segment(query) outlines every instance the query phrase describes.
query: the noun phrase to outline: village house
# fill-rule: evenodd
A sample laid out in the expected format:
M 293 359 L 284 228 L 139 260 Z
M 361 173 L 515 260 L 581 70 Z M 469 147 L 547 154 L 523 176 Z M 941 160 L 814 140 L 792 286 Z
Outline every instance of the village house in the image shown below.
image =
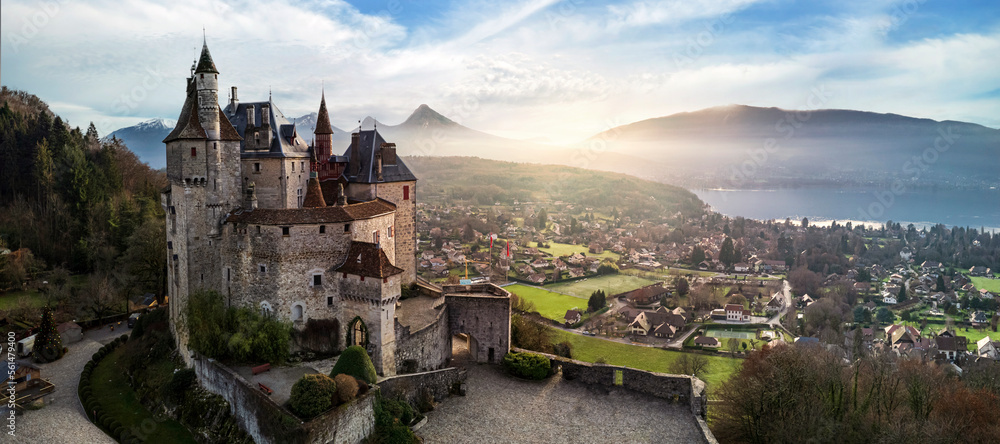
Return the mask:
M 1000 344 L 991 340 L 990 336 L 986 336 L 977 341 L 977 356 L 981 358 L 986 358 L 996 360 L 1000 359 Z
M 567 311 L 564 317 L 565 325 L 568 326 L 578 323 L 582 317 L 581 311 L 573 309 Z
M 726 318 L 727 321 L 742 322 L 750 322 L 751 311 L 745 309 L 742 305 L 738 304 L 728 304 L 725 306 Z
M 657 283 L 613 296 L 614 297 L 626 301 L 632 305 L 641 306 L 651 305 L 659 301 L 668 294 L 668 290 L 662 286 L 662 283 Z
M 717 338 L 706 336 L 699 336 L 694 339 L 694 345 L 704 347 L 709 347 L 716 348 L 720 346 L 720 342 Z
M 683 328 L 687 320 L 686 314 L 682 309 L 678 308 L 672 311 L 664 307 L 661 307 L 655 311 L 642 311 L 638 313 L 633 321 L 629 324 L 628 328 L 632 334 L 646 336 L 651 336 L 670 339 L 678 331 Z

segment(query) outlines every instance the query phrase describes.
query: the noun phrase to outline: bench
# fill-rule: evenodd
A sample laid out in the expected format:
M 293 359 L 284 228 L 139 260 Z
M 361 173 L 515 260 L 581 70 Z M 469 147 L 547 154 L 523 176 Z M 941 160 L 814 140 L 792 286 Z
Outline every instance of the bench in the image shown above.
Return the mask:
M 261 383 L 258 383 L 259 389 L 264 392 L 269 396 L 273 393 L 273 390 Z
M 255 375 L 265 372 L 270 370 L 270 365 L 271 364 L 267 363 L 259 366 L 253 367 L 252 368 L 252 374 Z

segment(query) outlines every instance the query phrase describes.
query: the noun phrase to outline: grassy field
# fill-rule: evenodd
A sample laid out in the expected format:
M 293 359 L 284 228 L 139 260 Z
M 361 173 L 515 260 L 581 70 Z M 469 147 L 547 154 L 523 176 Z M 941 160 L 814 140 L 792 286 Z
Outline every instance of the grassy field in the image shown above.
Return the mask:
M 970 279 L 977 289 L 985 289 L 993 293 L 1000 293 L 1000 279 L 990 279 L 986 277 L 970 277 Z
M 682 352 L 665 350 L 659 348 L 638 346 L 604 340 L 599 338 L 579 335 L 556 329 L 551 329 L 552 341 L 558 343 L 566 340 L 572 344 L 573 355 L 574 359 L 593 363 L 602 357 L 607 364 L 665 373 L 670 373 L 669 366 Z M 708 370 L 703 379 L 708 385 L 709 394 L 714 389 L 720 387 L 734 372 L 739 364 L 738 359 L 716 356 L 708 356 L 709 362 Z
M 543 317 L 557 321 L 562 322 L 567 311 L 573 309 L 579 309 L 584 312 L 587 307 L 587 299 L 574 297 L 520 284 L 515 284 L 505 287 L 505 289 L 534 304 L 537 310 Z
M 623 274 L 616 274 L 590 278 L 564 283 L 555 284 L 546 286 L 547 289 L 558 292 L 572 295 L 583 298 L 589 298 L 592 293 L 597 290 L 604 290 L 607 297 L 639 288 L 657 282 L 652 280 Z
M 977 346 L 976 342 L 988 335 L 995 340 L 1000 338 L 1000 333 L 993 332 L 988 328 L 981 331 L 973 328 L 959 327 L 955 327 L 956 335 L 967 337 L 967 348 L 971 351 L 975 351 Z M 923 337 L 929 337 L 932 333 L 936 333 L 945 328 L 945 320 L 935 320 L 936 316 L 929 316 L 927 327 L 920 332 Z M 911 321 L 909 322 L 900 322 L 900 324 L 912 326 L 920 330 L 920 321 Z
M 186 428 L 172 419 L 162 420 L 153 417 L 147 409 L 141 405 L 129 383 L 122 367 L 118 362 L 124 348 L 120 347 L 105 357 L 94 370 L 91 376 L 93 395 L 104 407 L 107 413 L 118 420 L 126 430 L 147 430 L 148 426 L 142 427 L 142 422 L 148 419 L 153 421 L 156 426 L 147 436 L 144 442 L 153 444 L 158 443 L 184 443 L 196 444 L 197 442 Z
M 46 303 L 46 299 L 44 295 L 36 291 L 13 291 L 1 294 L 0 295 L 0 309 L 5 310 L 10 310 L 17 307 L 19 305 L 22 298 L 26 298 L 27 303 L 33 307 L 38 308 L 43 307 Z
M 601 254 L 592 254 L 588 252 L 588 246 L 555 243 L 551 242 L 549 248 L 538 248 L 539 251 L 550 254 L 555 257 L 568 256 L 577 253 L 581 253 L 589 257 L 609 258 L 616 261 L 619 259 L 619 255 L 608 250 L 603 251 Z

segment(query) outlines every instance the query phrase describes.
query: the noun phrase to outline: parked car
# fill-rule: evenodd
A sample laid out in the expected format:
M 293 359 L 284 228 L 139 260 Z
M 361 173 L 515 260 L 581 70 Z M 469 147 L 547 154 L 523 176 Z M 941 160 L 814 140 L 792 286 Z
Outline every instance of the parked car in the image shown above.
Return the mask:
M 139 319 L 140 315 L 139 313 L 132 313 L 129 317 L 127 321 L 127 325 L 129 328 L 133 328 L 137 320 Z

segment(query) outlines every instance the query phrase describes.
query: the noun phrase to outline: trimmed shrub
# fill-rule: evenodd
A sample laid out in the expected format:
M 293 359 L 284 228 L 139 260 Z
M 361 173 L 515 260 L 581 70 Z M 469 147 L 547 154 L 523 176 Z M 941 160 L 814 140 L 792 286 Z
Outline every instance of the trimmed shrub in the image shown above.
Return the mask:
M 365 349 L 360 346 L 355 345 L 346 348 L 339 358 L 331 371 L 330 376 L 333 377 L 340 374 L 346 374 L 365 381 L 370 384 L 375 384 L 377 380 L 377 374 L 373 364 Z
M 330 409 L 333 405 L 334 396 L 336 396 L 336 383 L 332 378 L 321 374 L 306 374 L 293 385 L 289 402 L 290 409 L 301 418 L 308 419 L 316 416 Z
M 368 383 L 363 380 L 355 378 L 356 383 L 357 381 L 358 387 L 358 394 L 359 396 L 368 393 L 369 389 L 370 389 Z
M 359 391 L 359 388 L 357 383 L 357 379 L 352 376 L 345 374 L 337 374 L 334 378 L 336 385 L 337 398 L 339 403 L 342 404 L 355 399 Z
M 505 355 L 502 362 L 505 369 L 511 374 L 515 376 L 527 379 L 540 380 L 548 376 L 551 370 L 551 362 L 547 357 L 533 353 L 520 353 L 512 352 Z

